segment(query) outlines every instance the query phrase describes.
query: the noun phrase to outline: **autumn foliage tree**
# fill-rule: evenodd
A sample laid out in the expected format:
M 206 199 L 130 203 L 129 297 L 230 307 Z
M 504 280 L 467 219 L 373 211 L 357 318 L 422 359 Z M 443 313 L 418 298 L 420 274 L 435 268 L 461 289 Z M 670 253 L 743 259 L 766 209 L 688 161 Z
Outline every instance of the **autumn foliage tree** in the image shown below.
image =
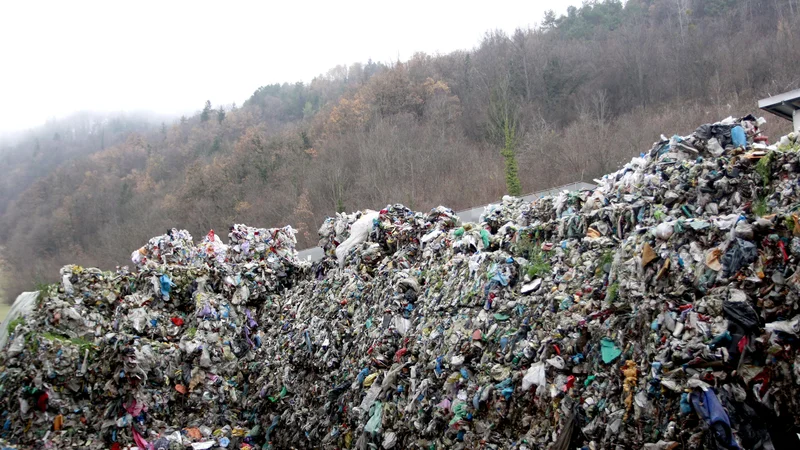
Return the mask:
M 408 61 L 358 63 L 338 66 L 308 82 L 260 86 L 241 107 L 213 109 L 209 100 L 197 115 L 163 123 L 132 116 L 101 117 L 87 113 L 49 123 L 11 144 L 0 144 L 0 257 L 6 261 L 7 299 L 41 281 L 52 281 L 61 265 L 68 263 L 109 268 L 127 263 L 130 251 L 170 227 L 186 228 L 199 237 L 212 228 L 222 234 L 232 223 L 241 222 L 267 227 L 292 224 L 300 229 L 300 248 L 316 244 L 316 228 L 328 214 L 402 202 L 420 211 L 442 204 L 458 209 L 498 200 L 504 193 L 519 194 L 601 176 L 649 147 L 663 133 L 690 133 L 698 124 L 755 111 L 757 98 L 800 87 L 794 63 L 800 59 L 800 15 L 796 0 L 755 1 L 649 0 L 604 0 L 571 7 L 565 15 L 545 14 L 539 27 L 487 33 L 476 48 L 439 55 L 414 54 Z M 773 137 L 789 130 L 788 124 L 770 116 L 765 134 Z

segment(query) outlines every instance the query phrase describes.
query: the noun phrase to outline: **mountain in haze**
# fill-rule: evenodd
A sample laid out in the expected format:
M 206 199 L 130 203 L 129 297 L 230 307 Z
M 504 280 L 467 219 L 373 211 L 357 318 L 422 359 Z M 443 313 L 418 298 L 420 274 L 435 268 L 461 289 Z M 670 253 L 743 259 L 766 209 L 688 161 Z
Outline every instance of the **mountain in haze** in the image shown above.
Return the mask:
M 55 278 L 59 267 L 67 262 L 109 268 L 127 263 L 130 251 L 170 227 L 185 228 L 200 237 L 212 228 L 224 234 L 231 224 L 240 222 L 266 227 L 290 224 L 299 229 L 300 248 L 316 244 L 316 230 L 323 218 L 338 211 L 380 207 L 399 201 L 419 211 L 441 204 L 458 208 L 494 201 L 509 190 L 526 192 L 595 177 L 612 170 L 652 144 L 665 129 L 686 135 L 699 123 L 755 112 L 757 98 L 799 87 L 795 61 L 800 60 L 800 13 L 794 0 L 763 2 L 751 0 L 634 0 L 589 2 L 558 17 L 548 12 L 537 29 L 487 33 L 477 48 L 440 55 L 415 54 L 409 61 L 359 63 L 336 67 L 307 83 L 262 86 L 240 107 L 220 107 L 199 97 L 200 113 L 164 124 L 133 117 L 101 119 L 79 115 L 26 133 L 17 144 L 0 147 L 0 242 L 7 262 L 8 296 Z M 789 130 L 789 123 L 770 116 L 767 132 L 776 136 Z

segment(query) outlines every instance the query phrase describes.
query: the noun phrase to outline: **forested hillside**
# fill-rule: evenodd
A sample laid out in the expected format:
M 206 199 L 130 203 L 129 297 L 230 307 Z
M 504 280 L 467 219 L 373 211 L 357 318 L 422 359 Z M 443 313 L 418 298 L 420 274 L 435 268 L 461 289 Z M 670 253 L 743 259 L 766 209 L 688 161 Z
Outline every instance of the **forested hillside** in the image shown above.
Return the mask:
M 239 108 L 209 103 L 196 115 L 161 126 L 130 119 L 93 121 L 89 118 L 59 122 L 33 132 L 16 145 L 0 149 L 0 241 L 8 264 L 9 296 L 55 277 L 60 266 L 68 262 L 105 267 L 127 264 L 130 253 L 151 236 L 172 227 L 186 228 L 199 237 L 212 228 L 224 233 L 233 222 L 269 227 L 290 224 L 299 229 L 300 248 L 316 244 L 316 230 L 324 217 L 337 211 L 379 207 L 399 201 L 419 211 L 441 204 L 458 209 L 495 200 L 507 191 L 504 163 L 516 159 L 523 193 L 594 177 L 612 170 L 653 143 L 664 129 L 686 134 L 699 123 L 756 111 L 756 99 L 800 87 L 800 3 L 796 0 L 632 0 L 591 2 L 560 17 L 530 18 L 542 26 L 512 33 L 488 32 L 476 48 L 443 55 L 417 54 L 407 61 L 357 63 L 334 68 L 309 83 L 262 86 Z M 768 135 L 789 132 L 789 123 L 768 115 Z

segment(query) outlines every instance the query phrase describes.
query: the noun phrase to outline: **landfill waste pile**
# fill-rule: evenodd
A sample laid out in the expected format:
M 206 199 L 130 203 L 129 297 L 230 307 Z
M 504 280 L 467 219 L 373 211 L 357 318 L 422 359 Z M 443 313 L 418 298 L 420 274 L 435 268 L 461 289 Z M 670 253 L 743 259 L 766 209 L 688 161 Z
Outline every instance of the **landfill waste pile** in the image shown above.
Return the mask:
M 35 310 L 9 324 L 9 343 L 0 353 L 3 426 L 0 437 L 14 448 L 159 449 L 277 448 L 434 449 L 769 449 L 800 448 L 800 310 L 800 140 L 794 133 L 769 146 L 759 130 L 763 120 L 748 116 L 701 126 L 690 135 L 664 138 L 618 171 L 597 180 L 597 189 L 526 201 L 509 197 L 487 208 L 479 223 L 461 223 L 454 212 L 442 206 L 424 214 L 399 205 L 328 218 L 318 233 L 327 257 L 316 263 L 298 261 L 292 228 L 264 230 L 235 225 L 226 245 L 212 232 L 197 244 L 186 231 L 172 230 L 133 253 L 134 268 L 108 272 L 74 266 L 63 267 L 60 282 L 41 294 Z

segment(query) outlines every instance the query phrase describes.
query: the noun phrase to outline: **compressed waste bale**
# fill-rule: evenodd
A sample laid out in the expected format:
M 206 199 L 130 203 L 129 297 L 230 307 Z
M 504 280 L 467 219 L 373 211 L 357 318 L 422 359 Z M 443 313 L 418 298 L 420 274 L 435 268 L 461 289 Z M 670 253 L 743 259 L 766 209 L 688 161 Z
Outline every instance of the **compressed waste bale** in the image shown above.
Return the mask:
M 4 425 L 0 438 L 19 447 L 82 448 L 426 448 L 558 449 L 796 448 L 800 403 L 800 304 L 800 212 L 800 144 L 793 134 L 771 147 L 755 140 L 761 120 L 748 116 L 702 126 L 689 136 L 664 137 L 615 173 L 599 178 L 595 189 L 526 201 L 509 197 L 487 208 L 479 223 L 462 223 L 444 206 L 422 214 L 395 203 L 381 210 L 340 214 L 325 221 L 318 234 L 327 257 L 314 264 L 297 261 L 292 228 L 264 230 L 235 224 L 225 245 L 214 234 L 196 245 L 180 230 L 154 239 L 132 256 L 136 267 L 109 272 L 75 266 L 63 267 L 59 283 L 40 295 L 36 308 L 17 323 L 0 355 Z

